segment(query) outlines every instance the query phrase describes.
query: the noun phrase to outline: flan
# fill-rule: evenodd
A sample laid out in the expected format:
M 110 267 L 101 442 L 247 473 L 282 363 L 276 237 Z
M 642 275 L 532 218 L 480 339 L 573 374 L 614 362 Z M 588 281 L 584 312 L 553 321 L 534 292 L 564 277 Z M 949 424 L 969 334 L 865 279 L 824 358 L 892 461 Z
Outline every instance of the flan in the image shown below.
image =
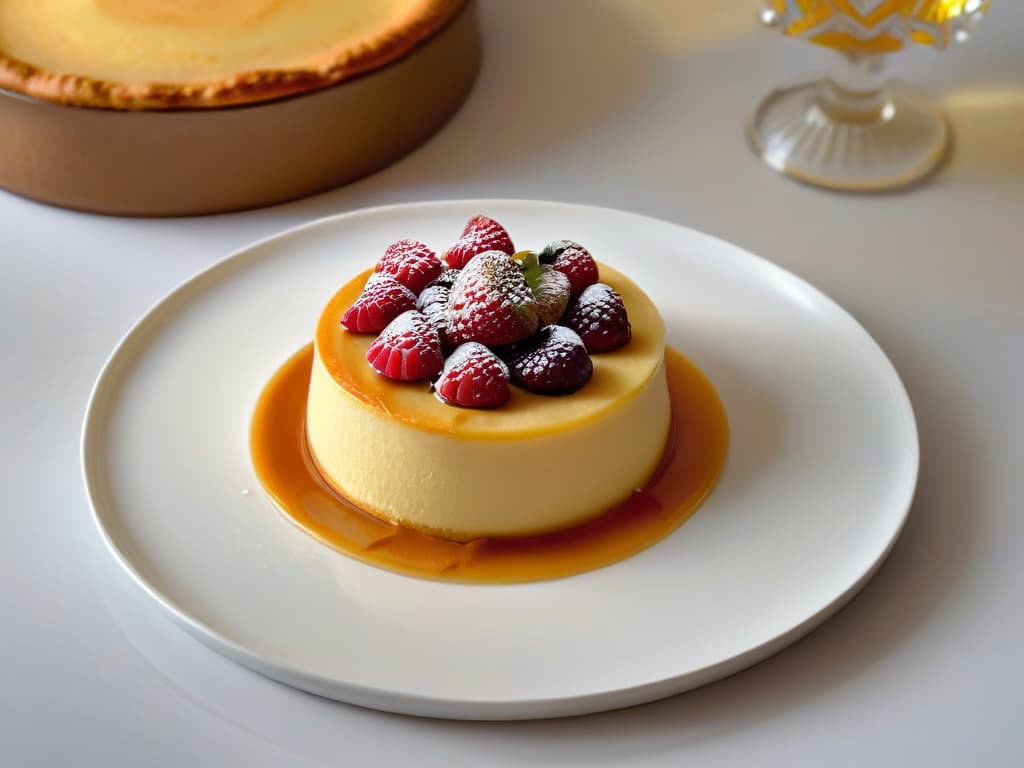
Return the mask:
M 593 356 L 593 374 L 584 387 L 570 396 L 551 397 L 515 388 L 503 407 L 484 411 L 440 404 L 427 382 L 396 382 L 380 376 L 365 361 L 373 337 L 345 332 L 338 321 L 359 295 L 371 272 L 358 275 L 332 297 L 322 312 L 316 330 L 305 426 L 309 458 L 325 482 L 336 492 L 366 512 L 394 524 L 452 540 L 528 536 L 572 527 L 602 514 L 645 485 L 663 457 L 671 425 L 671 410 L 665 367 L 665 329 L 659 312 L 643 290 L 622 273 L 601 263 L 600 277 L 620 294 L 632 324 L 632 341 L 614 352 Z
M 251 103 L 312 90 L 347 80 L 397 60 L 436 32 L 467 3 L 463 0 L 0 0 L 0 87 L 47 100 L 83 106 L 134 109 L 213 107 Z

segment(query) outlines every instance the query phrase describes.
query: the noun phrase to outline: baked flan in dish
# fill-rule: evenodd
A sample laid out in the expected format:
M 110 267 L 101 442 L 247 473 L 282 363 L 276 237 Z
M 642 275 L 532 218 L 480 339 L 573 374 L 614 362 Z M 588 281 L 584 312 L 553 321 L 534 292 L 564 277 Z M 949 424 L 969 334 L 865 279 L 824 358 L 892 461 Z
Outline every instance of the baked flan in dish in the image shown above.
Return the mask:
M 324 481 L 336 492 L 363 511 L 400 526 L 454 541 L 531 536 L 576 526 L 616 506 L 648 482 L 665 453 L 672 417 L 665 363 L 665 330 L 657 308 L 640 288 L 622 273 L 596 261 L 582 244 L 558 240 L 538 251 L 517 251 L 504 227 L 491 219 L 477 215 L 450 249 L 436 252 L 424 243 L 405 239 L 390 246 L 377 264 L 345 285 L 327 302 L 316 329 L 305 425 L 308 456 Z
M 461 10 L 467 0 L 0 0 L 0 87 L 42 99 L 83 106 L 134 109 L 214 107 L 256 102 L 311 90 L 343 81 L 398 60 L 437 31 Z

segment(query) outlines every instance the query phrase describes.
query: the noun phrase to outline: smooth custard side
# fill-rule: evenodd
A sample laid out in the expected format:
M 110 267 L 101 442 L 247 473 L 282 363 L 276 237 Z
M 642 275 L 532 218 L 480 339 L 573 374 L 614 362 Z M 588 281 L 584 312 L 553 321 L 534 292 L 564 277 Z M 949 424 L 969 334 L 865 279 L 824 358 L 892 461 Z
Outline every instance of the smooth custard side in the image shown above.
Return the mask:
M 651 300 L 628 278 L 602 264 L 601 277 L 621 293 L 633 325 L 633 342 L 617 351 L 594 356 L 595 374 L 579 393 L 564 397 L 544 397 L 516 389 L 508 405 L 488 412 L 444 405 L 435 399 L 426 383 L 403 384 L 382 378 L 370 369 L 363 356 L 372 336 L 350 334 L 339 327 L 338 318 L 358 294 L 369 273 L 356 277 L 330 300 L 319 322 L 307 407 L 306 434 L 310 453 L 324 479 L 340 494 L 371 514 L 415 529 L 462 541 L 483 536 L 502 537 L 536 534 L 576 525 L 618 504 L 646 483 L 662 458 L 670 428 L 671 412 L 664 362 L 664 325 Z
M 644 486 L 662 458 L 669 431 L 671 416 L 664 366 L 660 366 L 641 392 L 605 416 L 537 437 L 512 440 L 481 440 L 413 428 L 356 399 L 337 386 L 318 357 L 314 361 L 307 411 L 307 438 L 310 452 L 322 476 L 338 493 L 369 513 L 418 530 L 457 540 L 535 534 L 561 529 L 590 519 L 621 502 L 635 490 Z

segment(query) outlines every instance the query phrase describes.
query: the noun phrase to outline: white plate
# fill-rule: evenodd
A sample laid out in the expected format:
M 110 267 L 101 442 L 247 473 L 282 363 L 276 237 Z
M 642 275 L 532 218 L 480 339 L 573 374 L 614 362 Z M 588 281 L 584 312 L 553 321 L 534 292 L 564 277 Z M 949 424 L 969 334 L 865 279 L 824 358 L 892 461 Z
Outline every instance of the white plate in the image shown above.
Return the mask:
M 812 629 L 859 591 L 888 553 L 908 513 L 918 470 L 918 445 L 913 413 L 901 382 L 879 347 L 847 313 L 802 280 L 729 244 L 676 225 L 614 210 L 527 201 L 470 201 L 397 206 L 351 213 L 305 226 L 245 249 L 182 285 L 139 322 L 115 351 L 96 384 L 85 421 L 83 472 L 99 528 L 115 556 L 140 586 L 182 626 L 211 647 L 265 675 L 324 696 L 395 712 L 453 718 L 504 719 L 572 715 L 631 705 L 687 690 L 754 664 Z M 440 248 L 455 238 L 468 216 L 483 211 L 505 223 L 519 247 L 538 247 L 560 237 L 582 241 L 600 259 L 624 270 L 649 292 L 666 317 L 670 342 L 702 367 L 718 388 L 731 420 L 732 452 L 719 486 L 694 518 L 667 539 L 622 563 L 564 580 L 509 586 L 467 586 L 410 579 L 349 560 L 298 530 L 264 497 L 251 469 L 247 445 L 250 414 L 262 386 L 283 361 L 310 338 L 321 307 L 339 285 L 374 261 L 392 240 L 412 236 Z

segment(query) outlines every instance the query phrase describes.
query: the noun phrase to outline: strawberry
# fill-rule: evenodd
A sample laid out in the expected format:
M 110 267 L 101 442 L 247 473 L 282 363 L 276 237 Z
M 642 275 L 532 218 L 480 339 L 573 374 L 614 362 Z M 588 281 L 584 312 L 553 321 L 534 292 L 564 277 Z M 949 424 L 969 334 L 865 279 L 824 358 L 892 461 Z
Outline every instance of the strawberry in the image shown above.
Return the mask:
M 539 327 L 538 304 L 524 276 L 511 256 L 499 251 L 488 251 L 473 257 L 462 270 L 452 287 L 448 305 L 448 333 L 453 343 L 457 345 L 470 341 L 476 341 L 489 346 L 505 345 L 527 338 Z
M 589 352 L 593 353 L 609 351 L 622 346 L 631 340 L 631 328 L 626 309 L 619 294 L 606 284 L 597 283 L 587 287 L 581 294 L 566 314 L 563 323 L 579 334 Z
M 587 249 L 577 243 L 570 241 L 555 241 L 547 246 L 540 254 L 540 263 L 549 264 L 555 269 L 565 274 L 569 279 L 571 290 L 571 298 L 577 298 L 586 287 L 598 281 L 599 277 L 597 264 Z
M 514 381 L 529 391 L 539 394 L 556 395 L 570 394 L 583 386 L 592 375 L 593 367 L 584 344 L 578 335 L 569 328 L 558 325 L 544 326 L 534 337 L 511 348 L 506 358 Z
M 505 363 L 485 346 L 476 342 L 468 342 L 458 347 L 446 360 L 441 374 L 434 386 L 435 394 L 444 402 L 475 408 L 492 408 L 504 404 L 510 398 L 509 371 Z
M 382 272 L 389 275 L 418 295 L 425 286 L 441 274 L 443 266 L 440 260 L 428 246 L 416 240 L 406 239 L 391 244 L 375 267 L 375 272 Z
M 387 274 L 375 273 L 369 278 L 356 302 L 344 312 L 340 322 L 347 330 L 358 333 L 376 333 L 381 331 L 395 318 L 402 313 L 415 308 L 416 302 L 416 294 Z
M 515 249 L 511 239 L 506 230 L 497 222 L 485 216 L 477 215 L 470 219 L 458 240 L 445 252 L 444 259 L 450 268 L 461 269 L 475 256 L 484 252 L 497 250 L 510 255 L 514 253 Z
M 365 357 L 375 371 L 391 379 L 410 381 L 434 378 L 441 370 L 444 363 L 438 332 L 425 316 L 413 309 L 396 317 L 369 346 Z

